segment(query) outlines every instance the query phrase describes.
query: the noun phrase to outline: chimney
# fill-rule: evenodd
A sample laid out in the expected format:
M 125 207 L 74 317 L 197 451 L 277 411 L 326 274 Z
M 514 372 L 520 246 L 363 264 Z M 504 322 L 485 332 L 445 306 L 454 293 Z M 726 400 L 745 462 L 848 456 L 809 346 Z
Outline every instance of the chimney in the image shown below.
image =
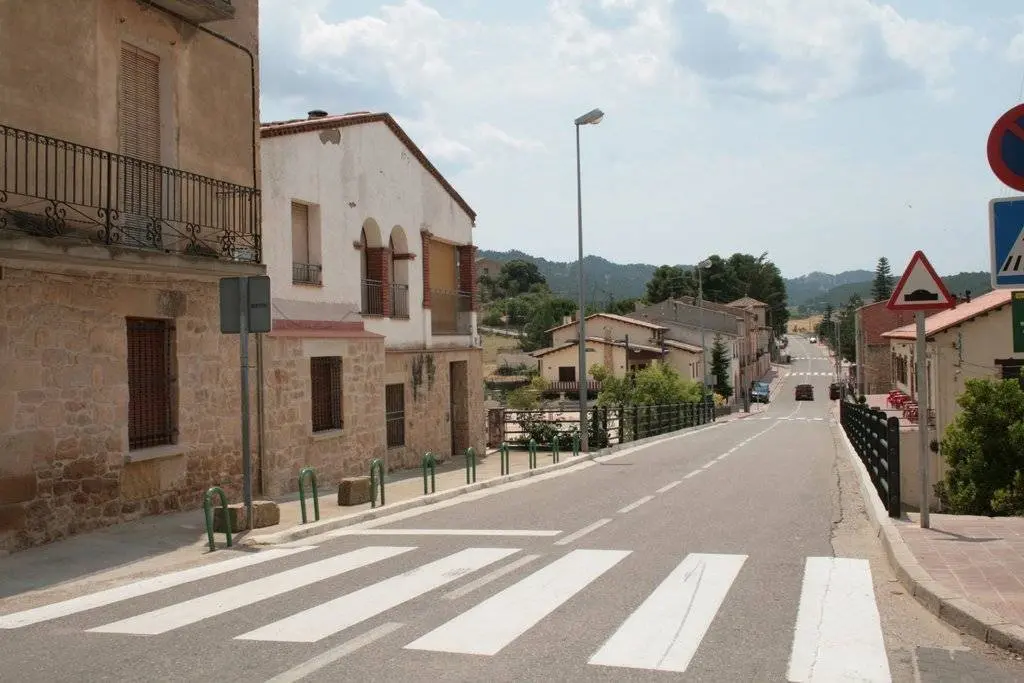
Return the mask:
M 328 116 L 328 112 L 324 110 L 315 109 L 308 112 L 308 119 L 314 119 L 323 118 Z

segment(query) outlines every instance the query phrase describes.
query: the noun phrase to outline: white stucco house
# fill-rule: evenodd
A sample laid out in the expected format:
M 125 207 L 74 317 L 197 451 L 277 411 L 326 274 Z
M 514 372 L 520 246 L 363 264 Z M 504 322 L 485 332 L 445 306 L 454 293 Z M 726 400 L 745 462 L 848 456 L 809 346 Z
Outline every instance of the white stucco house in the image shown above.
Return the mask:
M 477 291 L 473 237 L 476 214 L 390 115 L 383 113 L 329 114 L 319 110 L 299 119 L 261 125 L 263 256 L 272 284 L 274 329 L 269 335 L 279 373 L 271 365 L 268 387 L 282 381 L 281 411 L 299 411 L 310 429 L 293 433 L 303 447 L 280 446 L 292 450 L 297 467 L 313 464 L 333 473 L 366 473 L 370 458 L 383 457 L 389 469 L 416 465 L 427 450 L 441 457 L 474 446 L 479 453 L 485 442 L 481 351 L 476 333 Z

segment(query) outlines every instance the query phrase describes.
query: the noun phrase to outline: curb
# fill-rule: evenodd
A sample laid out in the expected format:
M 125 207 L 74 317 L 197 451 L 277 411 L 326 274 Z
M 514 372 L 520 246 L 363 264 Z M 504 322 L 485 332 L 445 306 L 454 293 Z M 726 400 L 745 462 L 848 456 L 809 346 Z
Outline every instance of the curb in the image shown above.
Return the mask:
M 338 529 L 377 519 L 416 508 L 428 506 L 475 492 L 575 467 L 622 451 L 642 448 L 659 442 L 702 432 L 728 422 L 730 420 L 717 420 L 706 425 L 688 428 L 612 446 L 587 454 L 577 456 L 558 462 L 449 489 L 340 517 L 301 525 L 295 528 L 270 534 L 248 536 L 236 545 L 253 546 L 276 545 L 299 540 Z
M 857 471 L 861 494 L 869 520 L 885 552 L 890 565 L 907 591 L 931 613 L 955 628 L 991 645 L 1019 654 L 1024 653 L 1024 628 L 972 602 L 961 593 L 947 588 L 935 581 L 921 565 L 907 545 L 879 499 L 867 471 L 840 424 L 839 429 L 849 458 Z

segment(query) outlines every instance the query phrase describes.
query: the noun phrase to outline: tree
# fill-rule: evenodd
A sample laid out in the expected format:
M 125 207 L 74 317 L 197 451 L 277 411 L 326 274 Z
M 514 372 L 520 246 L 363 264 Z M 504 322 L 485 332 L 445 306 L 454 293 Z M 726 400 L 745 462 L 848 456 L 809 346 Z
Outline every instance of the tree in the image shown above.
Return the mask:
M 871 294 L 875 302 L 887 300 L 891 297 L 894 285 L 894 279 L 891 272 L 891 268 L 888 259 L 884 256 L 879 258 L 876 266 L 874 279 L 872 283 Z
M 687 282 L 687 273 L 677 266 L 663 265 L 656 268 L 651 278 L 647 283 L 645 300 L 652 304 L 657 303 L 685 295 L 688 291 Z
M 598 365 L 591 369 L 591 374 L 595 380 L 601 383 L 601 390 L 598 397 L 598 405 L 664 405 L 700 401 L 701 393 L 700 386 L 695 382 L 683 379 L 672 367 L 661 361 L 657 361 L 645 368 L 634 373 L 631 377 L 621 378 L 614 377 L 602 366 Z
M 577 304 L 571 300 L 554 296 L 549 293 L 532 293 L 523 297 L 528 297 L 532 305 L 528 320 L 523 329 L 525 337 L 521 339 L 521 346 L 524 351 L 531 351 L 549 346 L 551 342 L 551 334 L 547 331 L 561 324 L 564 317 L 577 312 Z
M 948 466 L 944 481 L 937 487 L 940 497 L 953 513 L 991 516 L 1024 513 L 1024 431 L 1024 392 L 1017 380 L 967 379 L 964 392 L 956 399 L 961 411 L 947 429 L 940 445 Z
M 818 324 L 816 331 L 817 336 L 821 339 L 826 341 L 831 339 L 834 334 L 833 314 L 834 310 L 831 304 L 827 304 L 821 320 Z
M 547 289 L 546 281 L 535 263 L 519 259 L 514 259 L 503 264 L 496 283 L 495 292 L 499 297 L 511 297 L 537 290 L 536 286 L 540 285 L 543 289 Z
M 855 294 L 850 297 L 848 302 L 841 312 L 838 320 L 839 328 L 839 339 L 837 344 L 841 358 L 851 362 L 856 362 L 856 328 L 855 320 L 856 310 L 863 305 L 863 301 L 859 295 Z
M 720 336 L 716 334 L 712 348 L 711 373 L 714 378 L 714 391 L 718 394 L 727 399 L 732 395 L 733 391 L 729 381 L 729 370 L 730 358 L 726 347 Z

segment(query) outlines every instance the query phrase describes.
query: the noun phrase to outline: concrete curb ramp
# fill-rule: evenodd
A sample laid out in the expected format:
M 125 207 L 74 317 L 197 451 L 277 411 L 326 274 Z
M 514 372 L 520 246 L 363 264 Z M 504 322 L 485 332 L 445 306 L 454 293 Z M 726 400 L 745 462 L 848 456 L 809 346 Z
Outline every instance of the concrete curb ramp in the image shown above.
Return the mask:
M 959 592 L 946 588 L 931 577 L 914 556 L 879 499 L 866 469 L 840 425 L 843 442 L 858 474 L 861 493 L 870 522 L 884 549 L 891 566 L 907 591 L 930 612 L 957 629 L 995 646 L 1019 654 L 1024 653 L 1024 628 L 1001 616 L 972 602 Z
M 612 446 L 587 454 L 577 456 L 567 455 L 565 460 L 559 462 L 517 472 L 410 499 L 344 516 L 310 523 L 276 533 L 250 536 L 240 541 L 239 545 L 249 546 L 260 545 L 275 545 L 291 542 L 420 507 L 427 506 L 485 489 L 491 488 L 574 467 L 625 450 L 643 447 L 662 441 L 703 431 L 732 420 L 720 419 L 702 426 L 689 428 Z

